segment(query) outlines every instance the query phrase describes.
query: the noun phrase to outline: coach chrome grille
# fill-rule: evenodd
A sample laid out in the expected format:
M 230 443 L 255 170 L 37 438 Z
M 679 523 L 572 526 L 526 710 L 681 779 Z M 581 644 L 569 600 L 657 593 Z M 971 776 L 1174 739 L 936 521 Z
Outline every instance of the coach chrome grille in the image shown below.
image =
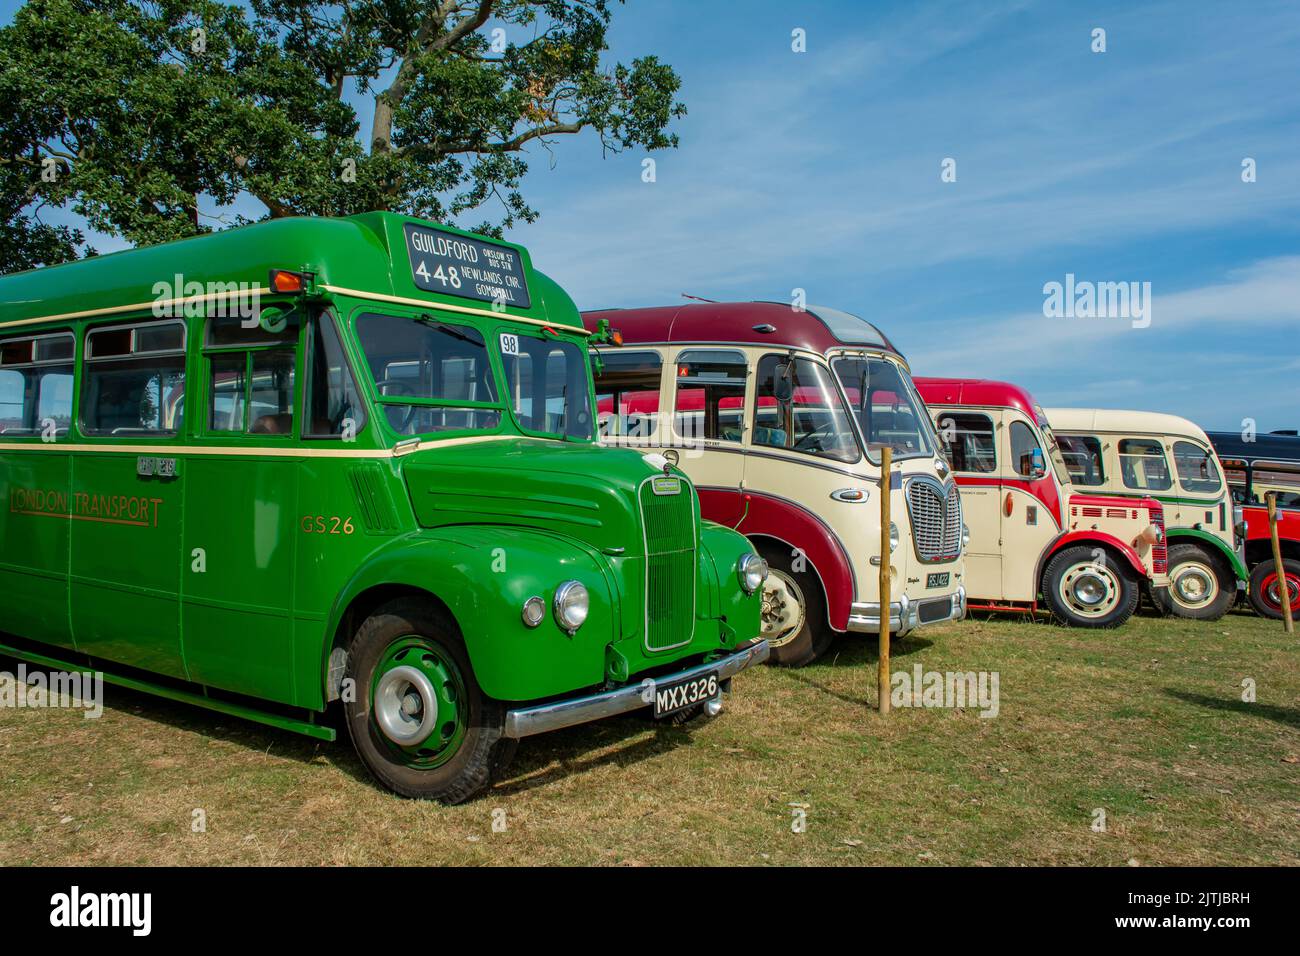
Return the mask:
M 644 534 L 646 569 L 645 647 L 651 651 L 660 651 L 686 645 L 693 639 L 697 567 L 694 490 L 686 479 L 680 479 L 680 491 L 676 494 L 655 494 L 652 478 L 641 484 L 638 494 Z
M 942 485 L 928 476 L 917 476 L 908 481 L 906 496 L 917 558 L 925 563 L 936 563 L 955 559 L 960 555 L 962 534 L 962 516 L 959 490 L 954 482 Z

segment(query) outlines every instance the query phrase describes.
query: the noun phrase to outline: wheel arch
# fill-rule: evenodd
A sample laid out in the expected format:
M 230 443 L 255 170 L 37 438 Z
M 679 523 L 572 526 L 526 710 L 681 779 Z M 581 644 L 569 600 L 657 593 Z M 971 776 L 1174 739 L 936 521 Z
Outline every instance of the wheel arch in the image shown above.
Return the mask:
M 411 598 L 427 602 L 438 611 L 444 614 L 459 628 L 455 615 L 445 601 L 435 593 L 425 588 L 410 584 L 401 584 L 388 582 L 372 585 L 354 594 L 346 607 L 342 608 L 324 652 L 322 663 L 322 678 L 325 688 L 325 698 L 327 702 L 337 698 L 332 696 L 328 685 L 330 660 L 335 650 L 347 647 L 357 627 L 380 607 L 405 598 Z
M 1089 546 L 1102 549 L 1111 554 L 1120 566 L 1127 565 L 1137 576 L 1140 582 L 1149 580 L 1149 573 L 1133 548 L 1114 536 L 1103 532 L 1085 531 L 1068 533 L 1060 536 L 1045 550 L 1038 563 L 1035 580 L 1041 592 L 1043 585 L 1043 576 L 1053 557 L 1065 548 L 1072 546 Z
M 775 495 L 746 491 L 741 494 L 743 514 L 735 529 L 752 539 L 768 538 L 802 552 L 817 573 L 826 601 L 828 622 L 833 631 L 842 632 L 847 630 L 850 611 L 856 592 L 856 579 L 848 551 L 840 538 L 820 516 L 795 502 Z
M 1230 569 L 1240 582 L 1249 578 L 1249 572 L 1244 562 L 1222 539 L 1204 530 L 1192 528 L 1177 528 L 1167 530 L 1168 544 L 1197 542 L 1213 546 L 1211 551 L 1227 561 Z
M 754 533 L 746 536 L 761 553 L 765 546 L 773 549 L 786 548 L 794 551 L 796 546 L 787 540 L 768 533 Z M 828 619 L 827 623 L 835 630 L 843 630 L 835 628 L 832 619 L 831 603 L 826 584 L 816 562 L 804 552 L 806 559 L 817 578 L 825 605 Z
M 598 556 L 562 537 L 522 528 L 459 526 L 451 534 L 415 535 L 393 540 L 371 555 L 339 592 L 322 631 L 315 631 L 315 645 L 300 647 L 301 686 L 324 706 L 328 693 L 331 654 L 345 644 L 364 616 L 389 600 L 404 596 L 418 596 L 444 612 L 463 640 L 478 684 L 490 698 L 505 700 L 539 699 L 556 693 L 554 686 L 594 686 L 604 678 L 604 654 L 592 655 L 591 648 L 619 630 L 621 601 Z M 537 629 L 526 629 L 517 611 L 532 593 L 548 599 L 561 577 L 581 580 L 592 595 L 590 616 L 577 637 L 565 636 L 549 615 Z M 485 574 L 499 548 L 509 550 L 510 574 Z M 541 659 L 553 660 L 553 668 L 536 666 Z

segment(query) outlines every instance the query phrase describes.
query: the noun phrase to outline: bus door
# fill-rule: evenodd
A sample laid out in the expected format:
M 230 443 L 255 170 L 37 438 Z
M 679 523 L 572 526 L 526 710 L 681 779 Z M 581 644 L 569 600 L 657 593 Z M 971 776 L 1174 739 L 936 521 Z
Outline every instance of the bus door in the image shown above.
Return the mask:
M 999 470 L 1001 483 L 998 502 L 1002 536 L 1002 592 L 1009 601 L 1033 601 L 1038 595 L 1037 571 L 1039 558 L 1063 529 L 1058 517 L 1063 506 L 1057 472 L 1038 430 L 1018 411 L 1003 411 L 1000 416 L 1001 447 L 1004 452 Z
M 677 447 L 681 466 L 699 490 L 706 518 L 734 526 L 743 513 L 740 494 L 745 471 L 744 449 L 749 368 L 745 354 L 737 350 L 691 348 L 679 351 L 671 370 L 672 408 L 671 439 L 663 443 L 663 447 Z
M 1177 518 L 1165 517 L 1170 527 L 1199 525 L 1227 542 L 1232 542 L 1232 511 L 1213 452 L 1200 444 L 1183 438 L 1175 438 L 1167 447 L 1173 458 L 1178 490 Z
M 239 316 L 212 316 L 204 324 L 199 373 L 203 391 L 195 445 L 211 447 L 211 454 L 198 454 L 187 464 L 184 539 L 180 557 L 184 573 L 183 645 L 192 680 L 205 685 L 291 704 L 293 696 L 292 675 L 293 596 L 300 465 L 296 457 L 301 416 L 297 392 L 299 342 L 303 328 L 299 313 L 276 306 L 263 307 L 260 323 L 249 329 Z
M 68 566 L 70 453 L 60 452 L 58 445 L 67 441 L 73 411 L 74 337 L 70 330 L 0 340 L 0 443 L 10 446 L 0 453 L 0 493 L 8 506 L 0 512 L 0 623 L 2 629 L 53 645 L 74 647 L 69 630 L 67 579 Z
M 755 376 L 754 410 L 744 477 L 746 489 L 785 499 L 821 517 L 825 514 L 830 497 L 837 489 L 868 484 L 859 476 L 863 456 L 854 432 L 851 415 L 829 367 L 823 361 L 784 353 L 768 353 L 759 359 Z M 844 538 L 857 529 L 839 528 L 837 534 Z M 738 529 L 744 532 L 748 527 L 742 523 Z
M 81 384 L 81 429 L 99 448 L 72 456 L 68 507 L 70 543 L 69 578 L 71 624 L 78 650 L 94 656 L 180 678 L 187 677 L 179 641 L 180 538 L 186 463 L 172 448 L 185 431 L 186 327 L 182 319 L 93 326 L 86 335 Z
M 1003 597 L 1002 546 L 1003 492 L 999 478 L 998 433 L 1001 429 L 1002 413 L 997 411 L 960 411 L 941 408 L 936 415 L 936 424 L 950 464 L 958 480 L 962 501 L 964 520 L 971 534 L 966 556 L 965 582 L 969 594 L 976 599 L 996 600 Z

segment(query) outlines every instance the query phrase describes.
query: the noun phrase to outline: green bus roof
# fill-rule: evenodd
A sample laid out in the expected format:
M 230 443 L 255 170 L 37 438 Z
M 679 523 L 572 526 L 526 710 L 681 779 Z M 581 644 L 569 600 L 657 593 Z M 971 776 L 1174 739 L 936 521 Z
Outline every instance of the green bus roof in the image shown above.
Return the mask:
M 0 277 L 0 333 L 37 325 L 42 321 L 63 322 L 86 315 L 137 306 L 146 308 L 161 297 L 156 289 L 161 282 L 174 289 L 179 278 L 185 284 L 245 283 L 268 294 L 269 273 L 274 269 L 313 273 L 316 287 L 332 294 L 362 292 L 464 311 L 491 312 L 493 303 L 463 296 L 443 294 L 417 287 L 407 249 L 407 225 L 475 240 L 518 254 L 527 291 L 527 306 L 505 305 L 504 313 L 585 333 L 576 305 L 558 284 L 533 268 L 525 247 L 392 213 L 374 212 L 343 218 L 283 218 L 148 247 L 122 251 Z

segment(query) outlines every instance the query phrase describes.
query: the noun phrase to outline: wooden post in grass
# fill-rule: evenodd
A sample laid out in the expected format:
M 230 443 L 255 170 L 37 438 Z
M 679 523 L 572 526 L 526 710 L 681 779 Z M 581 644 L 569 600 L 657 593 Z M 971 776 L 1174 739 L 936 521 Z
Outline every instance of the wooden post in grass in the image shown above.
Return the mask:
M 1281 553 L 1277 521 L 1277 492 L 1271 491 L 1266 494 L 1273 557 L 1278 585 L 1279 597 L 1283 613 L 1284 626 L 1287 633 L 1294 633 L 1294 628 L 1288 583 Z
M 890 652 L 891 556 L 891 520 L 890 513 L 892 448 L 885 444 L 881 449 L 881 476 L 880 483 L 881 495 L 880 518 L 881 535 L 879 589 L 878 702 L 878 710 L 883 715 L 890 712 L 890 679 L 889 656 Z

